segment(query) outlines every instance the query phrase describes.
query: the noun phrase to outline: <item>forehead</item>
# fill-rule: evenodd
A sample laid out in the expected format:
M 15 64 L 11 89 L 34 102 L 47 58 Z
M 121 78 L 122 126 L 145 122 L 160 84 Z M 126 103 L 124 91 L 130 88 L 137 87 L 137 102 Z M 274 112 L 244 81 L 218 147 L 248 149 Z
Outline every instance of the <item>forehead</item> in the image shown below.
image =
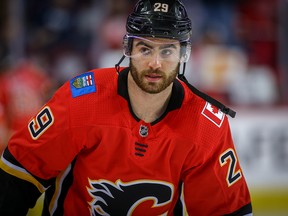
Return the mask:
M 143 42 L 146 44 L 163 45 L 168 44 L 172 44 L 176 45 L 181 43 L 178 40 L 163 38 L 144 37 L 134 37 L 135 44 L 137 44 L 139 42 Z

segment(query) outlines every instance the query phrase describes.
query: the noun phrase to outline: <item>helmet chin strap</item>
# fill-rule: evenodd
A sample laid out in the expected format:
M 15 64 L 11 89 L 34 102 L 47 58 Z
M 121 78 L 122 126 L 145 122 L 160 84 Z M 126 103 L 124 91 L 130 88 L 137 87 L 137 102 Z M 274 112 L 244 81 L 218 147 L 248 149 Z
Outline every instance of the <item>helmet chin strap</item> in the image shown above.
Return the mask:
M 115 63 L 115 68 L 118 74 L 119 74 L 120 70 L 120 64 L 122 63 L 126 56 L 124 54 L 116 65 Z
M 183 66 L 182 73 L 180 73 L 180 68 L 178 74 L 178 78 L 183 81 L 187 81 L 188 82 L 185 76 L 186 62 L 183 62 Z

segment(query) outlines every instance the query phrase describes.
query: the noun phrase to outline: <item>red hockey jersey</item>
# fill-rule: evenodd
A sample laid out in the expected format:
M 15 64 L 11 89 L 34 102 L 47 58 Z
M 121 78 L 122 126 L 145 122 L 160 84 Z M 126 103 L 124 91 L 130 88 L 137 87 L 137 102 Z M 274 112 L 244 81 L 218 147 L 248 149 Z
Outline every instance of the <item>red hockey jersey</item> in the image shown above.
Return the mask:
M 217 108 L 192 92 L 186 84 L 178 79 L 174 81 L 172 96 L 166 111 L 156 122 L 146 123 L 133 114 L 129 101 L 127 86 L 127 78 L 128 68 L 118 74 L 114 69 L 100 69 L 81 74 L 62 86 L 48 103 L 31 120 L 27 126 L 13 136 L 1 159 L 0 168 L 10 175 L 19 178 L 34 185 L 42 192 L 46 191 L 47 209 L 51 215 L 150 215 L 193 215 L 197 216 L 228 215 L 251 215 L 251 206 L 249 193 L 234 147 L 227 117 Z

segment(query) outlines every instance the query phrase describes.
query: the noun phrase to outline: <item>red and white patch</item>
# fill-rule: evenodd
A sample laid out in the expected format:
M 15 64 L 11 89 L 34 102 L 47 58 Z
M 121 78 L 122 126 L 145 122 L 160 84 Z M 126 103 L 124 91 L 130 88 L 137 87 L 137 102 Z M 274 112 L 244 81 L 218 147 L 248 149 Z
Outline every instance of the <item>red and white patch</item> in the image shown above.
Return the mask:
M 225 116 L 223 112 L 218 108 L 215 106 L 214 106 L 207 102 L 202 112 L 203 115 L 212 122 L 220 128 L 223 122 Z

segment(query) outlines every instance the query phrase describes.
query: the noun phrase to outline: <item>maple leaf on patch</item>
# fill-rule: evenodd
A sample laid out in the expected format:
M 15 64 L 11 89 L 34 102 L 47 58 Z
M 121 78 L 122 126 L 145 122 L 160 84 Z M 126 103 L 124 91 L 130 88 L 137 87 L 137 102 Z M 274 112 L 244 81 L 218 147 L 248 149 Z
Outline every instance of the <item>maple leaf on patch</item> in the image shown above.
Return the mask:
M 212 111 L 214 114 L 218 114 L 219 112 L 219 110 L 216 106 L 212 105 L 211 104 L 212 110 Z

